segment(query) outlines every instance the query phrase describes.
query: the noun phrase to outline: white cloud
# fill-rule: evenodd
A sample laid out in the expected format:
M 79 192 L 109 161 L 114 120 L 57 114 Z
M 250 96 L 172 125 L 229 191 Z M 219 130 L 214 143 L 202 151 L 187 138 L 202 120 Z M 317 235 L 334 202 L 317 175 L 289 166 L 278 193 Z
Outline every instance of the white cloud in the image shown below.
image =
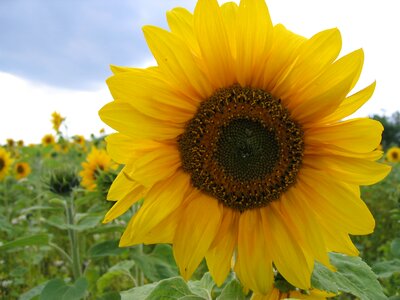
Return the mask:
M 84 91 L 61 89 L 35 83 L 12 75 L 4 72 L 0 72 L 0 86 L 2 107 L 5 108 L 0 119 L 0 144 L 4 143 L 6 138 L 21 139 L 28 143 L 40 143 L 42 136 L 48 133 L 54 133 L 51 122 L 51 112 L 56 111 L 67 118 L 66 122 L 68 129 L 68 135 L 81 134 L 88 136 L 92 133 L 97 134 L 101 128 L 107 127 L 101 121 L 98 116 L 98 111 L 105 103 L 110 102 L 112 98 L 108 91 L 106 84 L 93 91 Z

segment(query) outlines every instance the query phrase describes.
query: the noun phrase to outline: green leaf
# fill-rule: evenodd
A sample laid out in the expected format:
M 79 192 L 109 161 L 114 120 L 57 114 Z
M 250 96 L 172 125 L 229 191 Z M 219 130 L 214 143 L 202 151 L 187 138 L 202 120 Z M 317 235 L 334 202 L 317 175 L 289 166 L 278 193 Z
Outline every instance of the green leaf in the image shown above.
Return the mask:
M 151 254 L 147 254 L 136 252 L 133 258 L 144 274 L 150 281 L 155 282 L 164 279 L 174 277 L 179 275 L 173 255 L 171 246 L 166 244 L 157 244 Z
M 192 292 L 184 280 L 180 277 L 175 277 L 162 280 L 156 283 L 149 284 L 131 289 L 130 290 L 121 292 L 121 300 L 128 300 L 132 299 L 139 300 L 155 300 L 159 299 L 178 300 L 205 300 L 207 299 L 194 294 Z
M 131 274 L 130 269 L 134 266 L 135 262 L 130 260 L 122 261 L 117 264 L 113 266 L 104 274 L 98 279 L 96 283 L 97 289 L 101 292 L 105 291 L 108 287 L 116 285 L 124 284 L 128 282 L 130 287 L 133 284 L 135 284 L 134 280 Z
M 107 241 L 96 244 L 89 249 L 88 254 L 90 258 L 104 257 L 107 256 L 116 256 L 128 251 L 128 249 L 126 248 L 122 248 L 118 247 L 119 241 L 120 240 L 111 240 Z
M 315 264 L 312 280 L 312 286 L 319 289 L 337 293 L 337 291 L 345 292 L 366 300 L 373 300 L 388 299 L 383 293 L 382 288 L 377 279 L 376 273 L 375 275 L 369 266 L 358 257 L 353 257 L 335 253 L 330 253 L 330 259 L 332 264 L 337 268 L 337 272 L 332 272 L 322 265 L 318 263 Z
M 393 240 L 391 244 L 391 252 L 394 257 L 399 258 L 400 258 L 400 238 L 397 238 Z
M 377 263 L 373 265 L 372 270 L 376 273 L 379 278 L 388 278 L 392 276 L 392 275 L 396 273 L 400 273 L 400 259 L 393 259 L 395 260 L 384 261 Z
M 50 236 L 47 234 L 38 234 L 34 235 L 20 238 L 4 244 L 0 246 L 0 251 L 3 251 L 20 247 L 31 246 L 37 246 L 48 245 L 50 240 Z
M 48 282 L 49 281 L 47 281 L 43 283 L 39 285 L 38 285 L 24 293 L 19 296 L 18 300 L 29 300 L 35 297 L 40 295 L 45 286 Z
M 241 285 L 237 279 L 233 279 L 224 287 L 220 295 L 216 300 L 245 300 L 245 296 L 243 292 L 243 289 Z
M 49 281 L 44 288 L 40 296 L 40 300 L 55 300 L 53 299 L 62 300 L 79 300 L 83 298 L 85 294 L 88 284 L 85 278 L 81 277 L 72 285 L 68 285 L 61 279 L 54 279 Z
M 132 289 L 125 291 L 120 292 L 121 298 L 121 300 L 129 300 L 133 299 L 142 300 L 149 299 L 147 298 L 150 293 L 151 293 L 158 283 L 150 283 L 152 284 L 147 284 L 142 286 L 136 287 Z
M 188 285 L 191 291 L 195 294 L 203 298 L 207 299 L 211 299 L 212 288 L 213 289 L 215 285 L 215 284 L 209 272 L 208 272 L 206 273 L 205 273 L 200 281 L 190 281 L 189 280 Z
M 181 299 L 186 296 L 195 296 L 189 288 L 185 281 L 184 281 L 182 277 L 175 277 L 173 278 L 167 279 L 160 281 L 154 289 L 149 295 L 147 299 Z
M 121 297 L 119 293 L 117 292 L 109 292 L 107 293 L 106 293 L 102 295 L 98 298 L 95 300 L 121 300 Z

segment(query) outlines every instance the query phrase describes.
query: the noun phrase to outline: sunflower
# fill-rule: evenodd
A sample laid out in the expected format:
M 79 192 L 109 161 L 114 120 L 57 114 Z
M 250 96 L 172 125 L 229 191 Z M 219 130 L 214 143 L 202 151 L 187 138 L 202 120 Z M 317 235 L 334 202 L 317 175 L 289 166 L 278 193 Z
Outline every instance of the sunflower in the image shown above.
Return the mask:
M 44 146 L 53 145 L 55 144 L 55 137 L 51 134 L 46 134 L 42 139 L 42 143 Z
M 80 184 L 88 190 L 94 190 L 96 187 L 96 180 L 100 172 L 106 172 L 110 170 L 116 170 L 117 166 L 111 159 L 105 150 L 99 149 L 93 147 L 91 151 L 88 155 L 86 161 L 82 163 L 83 170 L 79 174 L 82 179 Z
M 18 140 L 17 143 L 18 147 L 23 147 L 24 145 L 24 141 L 22 140 Z
M 17 179 L 21 179 L 26 177 L 31 173 L 31 169 L 28 163 L 24 162 L 18 162 L 20 163 L 16 163 L 14 167 L 15 175 L 15 176 Z
M 52 117 L 51 121 L 53 125 L 53 128 L 58 134 L 59 130 L 59 129 L 62 123 L 65 119 L 65 118 L 61 116 L 58 112 L 53 112 L 51 116 L 53 116 Z
M 83 147 L 85 146 L 85 137 L 81 135 L 75 135 L 73 138 L 75 144 L 79 145 Z
M 7 141 L 7 145 L 9 148 L 13 148 L 15 146 L 15 142 L 14 139 L 10 138 L 9 138 L 5 141 Z
M 400 147 L 392 147 L 387 151 L 386 155 L 386 159 L 390 162 L 397 163 L 395 162 L 400 162 Z
M 3 180 L 4 178 L 7 174 L 9 170 L 9 168 L 12 162 L 12 160 L 10 156 L 10 153 L 5 150 L 4 148 L 0 147 L 0 180 Z
M 359 186 L 372 184 L 384 179 L 391 167 L 375 162 L 383 154 L 375 148 L 380 143 L 383 126 L 377 121 L 365 118 L 341 121 L 363 105 L 373 94 L 375 83 L 348 97 L 361 73 L 364 55 L 361 49 L 340 58 L 341 36 L 338 29 L 327 29 L 307 39 L 293 33 L 280 24 L 273 26 L 264 0 L 242 0 L 239 5 L 231 2 L 219 6 L 217 0 L 199 0 L 193 14 L 182 8 L 176 8 L 166 13 L 170 31 L 151 26 L 143 27 L 145 37 L 158 65 L 147 69 L 112 67 L 114 74 L 107 82 L 114 99 L 100 110 L 99 115 L 104 122 L 118 132 L 106 138 L 108 152 L 116 162 L 125 165 L 109 190 L 108 199 L 117 201 L 104 218 L 105 223 L 121 215 L 140 199 L 144 198 L 143 205 L 130 221 L 120 240 L 120 247 L 144 243 L 172 243 L 175 259 L 184 278 L 188 280 L 204 257 L 213 278 L 218 285 L 222 284 L 230 271 L 232 255 L 235 259 L 234 270 L 244 286 L 261 295 L 267 295 L 273 288 L 274 272 L 278 271 L 291 284 L 303 290 L 311 288 L 310 279 L 315 259 L 332 269 L 327 252 L 333 251 L 354 255 L 359 254 L 348 234 L 370 234 L 374 228 L 374 218 L 360 197 Z

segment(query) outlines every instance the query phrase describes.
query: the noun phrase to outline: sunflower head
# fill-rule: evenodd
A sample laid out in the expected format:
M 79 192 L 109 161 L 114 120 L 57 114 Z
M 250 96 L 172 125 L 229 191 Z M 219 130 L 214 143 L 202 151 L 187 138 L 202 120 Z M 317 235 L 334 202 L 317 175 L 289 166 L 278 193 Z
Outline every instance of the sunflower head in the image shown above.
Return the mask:
M 358 252 L 348 234 L 368 234 L 374 230 L 374 219 L 360 196 L 359 186 L 377 183 L 389 173 L 391 167 L 376 162 L 383 154 L 375 149 L 380 144 L 383 127 L 378 121 L 365 118 L 343 120 L 363 105 L 373 94 L 375 83 L 355 93 L 351 92 L 357 82 L 362 70 L 364 55 L 361 49 L 339 58 L 342 42 L 339 30 L 335 28 L 322 31 L 307 39 L 288 30 L 282 25 L 272 25 L 265 0 L 241 0 L 239 5 L 230 1 L 220 6 L 216 0 L 198 0 L 194 14 L 180 7 L 167 12 L 169 31 L 152 26 L 143 27 L 145 38 L 157 62 L 155 67 L 143 69 L 112 66 L 113 76 L 106 81 L 115 100 L 105 105 L 99 113 L 103 121 L 118 132 L 107 137 L 107 149 L 112 159 L 124 166 L 109 190 L 108 199 L 117 200 L 103 221 L 108 222 L 126 212 L 130 206 L 143 198 L 143 204 L 121 237 L 120 246 L 129 246 L 141 243 L 172 243 L 176 260 L 183 277 L 188 280 L 204 257 L 215 282 L 221 286 L 231 268 L 231 257 L 235 257 L 234 270 L 244 286 L 263 296 L 273 292 L 274 274 L 279 273 L 294 287 L 303 290 L 310 290 L 313 264 L 316 259 L 331 269 L 328 254 L 329 250 L 357 256 Z
M 111 158 L 105 150 L 92 147 L 91 152 L 87 156 L 86 161 L 82 163 L 82 169 L 79 174 L 82 178 L 81 183 L 82 186 L 89 190 L 94 190 L 96 187 L 96 181 L 98 177 L 99 177 L 101 173 L 106 172 L 117 169 L 117 164 L 111 160 Z
M 18 147 L 23 147 L 24 145 L 24 141 L 22 140 L 18 140 L 17 143 Z
M 400 162 L 400 147 L 392 147 L 387 151 L 386 155 L 386 159 L 390 162 L 391 162 L 395 163 Z
M 8 173 L 9 171 L 10 165 L 12 164 L 12 160 L 11 155 L 7 150 L 1 147 L 0 148 L 0 180 L 3 180 Z
M 16 179 L 21 179 L 26 177 L 31 173 L 31 169 L 29 164 L 26 162 L 17 162 L 14 167 L 14 171 Z
M 62 123 L 65 119 L 65 117 L 63 117 L 57 112 L 53 112 L 51 116 L 52 116 L 51 123 L 52 121 L 53 128 L 58 134 L 59 130 L 59 129 Z
M 42 141 L 42 145 L 47 146 L 56 144 L 55 143 L 55 139 L 54 135 L 50 134 L 47 134 L 43 136 Z
M 9 148 L 13 148 L 15 146 L 15 142 L 14 139 L 10 138 L 9 138 L 5 141 L 7 142 L 7 145 Z

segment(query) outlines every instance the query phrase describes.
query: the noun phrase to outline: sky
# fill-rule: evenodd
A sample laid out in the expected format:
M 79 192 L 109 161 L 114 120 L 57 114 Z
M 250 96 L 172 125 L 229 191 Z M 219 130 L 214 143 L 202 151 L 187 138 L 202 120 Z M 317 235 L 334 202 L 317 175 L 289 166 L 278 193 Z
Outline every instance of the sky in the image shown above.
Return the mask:
M 51 114 L 54 110 L 66 117 L 67 135 L 81 134 L 88 136 L 92 133 L 97 134 L 102 127 L 108 132 L 113 132 L 98 118 L 98 110 L 112 98 L 104 81 L 111 75 L 109 64 L 138 67 L 146 67 L 155 64 L 142 33 L 142 26 L 150 24 L 166 28 L 165 12 L 179 5 L 193 11 L 196 0 L 78 0 L 62 1 L 32 0 L 0 0 L 0 101 L 1 105 L 0 126 L 0 144 L 4 144 L 7 138 L 22 139 L 28 143 L 39 143 L 43 135 L 52 132 Z M 355 115 L 390 114 L 400 108 L 397 91 L 400 47 L 398 40 L 400 20 L 397 15 L 398 0 L 301 0 L 267 0 L 273 24 L 281 23 L 291 30 L 306 37 L 310 37 L 321 30 L 336 27 L 341 31 L 343 42 L 342 56 L 359 48 L 364 48 L 365 59 L 363 72 L 355 92 L 376 80 L 377 86 L 374 97 Z

